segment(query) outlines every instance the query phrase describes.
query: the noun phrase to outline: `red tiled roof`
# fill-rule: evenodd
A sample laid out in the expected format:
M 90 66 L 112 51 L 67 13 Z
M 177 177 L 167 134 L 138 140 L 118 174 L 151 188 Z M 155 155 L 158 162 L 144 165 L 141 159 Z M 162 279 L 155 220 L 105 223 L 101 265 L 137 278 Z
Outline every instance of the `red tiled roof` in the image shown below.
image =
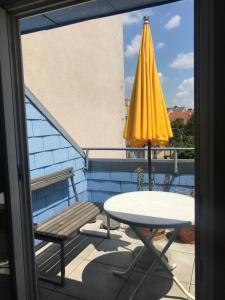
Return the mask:
M 171 122 L 175 121 L 177 119 L 182 119 L 185 125 L 191 117 L 194 111 L 192 110 L 194 109 L 189 109 L 185 111 L 168 111 L 168 113 L 170 121 Z

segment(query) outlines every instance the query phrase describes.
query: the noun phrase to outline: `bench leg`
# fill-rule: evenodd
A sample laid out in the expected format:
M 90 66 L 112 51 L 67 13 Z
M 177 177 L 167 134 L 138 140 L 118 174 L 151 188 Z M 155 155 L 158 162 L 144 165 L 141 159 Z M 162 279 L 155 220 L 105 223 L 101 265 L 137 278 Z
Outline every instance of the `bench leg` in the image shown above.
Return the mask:
M 61 259 L 61 286 L 65 286 L 65 247 L 64 242 L 63 240 L 60 244 L 61 249 L 60 253 Z
M 48 278 L 42 275 L 39 275 L 39 279 L 43 281 L 51 283 L 62 286 L 65 286 L 65 242 L 63 241 L 52 241 L 52 242 L 60 245 L 60 269 L 61 273 L 60 282 L 54 280 L 50 278 Z
M 110 233 L 110 218 L 108 214 L 107 217 L 107 238 L 110 239 L 111 238 Z

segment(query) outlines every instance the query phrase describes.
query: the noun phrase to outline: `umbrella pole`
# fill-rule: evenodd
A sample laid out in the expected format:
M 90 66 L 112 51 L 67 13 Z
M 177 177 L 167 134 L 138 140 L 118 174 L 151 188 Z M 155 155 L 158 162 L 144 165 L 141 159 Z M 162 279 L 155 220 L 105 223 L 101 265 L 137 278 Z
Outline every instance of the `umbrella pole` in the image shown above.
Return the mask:
M 149 184 L 149 191 L 153 190 L 152 189 L 151 182 L 151 141 L 148 141 L 148 168 Z

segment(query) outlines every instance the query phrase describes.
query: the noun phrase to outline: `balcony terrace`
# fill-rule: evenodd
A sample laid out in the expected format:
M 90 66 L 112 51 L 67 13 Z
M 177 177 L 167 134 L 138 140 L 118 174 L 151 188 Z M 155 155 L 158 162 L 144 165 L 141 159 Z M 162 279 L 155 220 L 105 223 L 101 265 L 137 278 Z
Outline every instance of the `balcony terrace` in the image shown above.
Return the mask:
M 146 252 L 142 257 L 138 265 L 127 279 L 113 275 L 113 270 L 122 270 L 127 268 L 136 252 L 143 244 L 126 224 L 120 224 L 119 229 L 111 230 L 111 239 L 105 239 L 106 230 L 100 228 L 105 216 L 98 216 L 97 222 L 85 225 L 82 231 L 99 235 L 99 237 L 82 234 L 75 235 L 72 241 L 66 246 L 66 286 L 62 288 L 55 285 L 39 282 L 39 290 L 40 300 L 45 299 L 53 300 L 62 299 L 81 299 L 85 300 L 98 299 L 128 299 L 134 289 L 151 263 L 152 257 Z M 146 173 L 147 163 L 145 159 L 89 159 L 88 168 L 86 168 L 88 200 L 97 201 L 104 201 L 114 194 L 138 190 L 136 170 L 138 166 L 144 169 L 144 189 L 148 189 L 148 174 Z M 186 194 L 191 194 L 194 188 L 194 178 L 193 174 L 194 162 L 190 160 L 180 160 L 176 161 L 172 160 L 153 160 L 153 166 L 154 190 L 171 191 Z M 179 239 L 171 247 L 167 255 L 171 264 L 176 263 L 174 273 L 189 291 L 194 294 L 195 285 L 194 272 L 194 244 L 183 244 Z M 187 299 L 168 275 L 159 267 L 150 279 L 146 281 L 144 287 L 135 299 Z M 52 277 L 59 276 L 60 268 L 59 253 L 56 246 L 49 244 L 37 251 L 37 260 L 40 271 Z M 159 250 L 166 243 L 167 237 L 154 243 Z M 173 172 L 175 164 L 177 168 L 177 173 Z
M 144 246 L 141 242 L 127 226 L 121 224 L 119 229 L 112 231 L 111 239 L 106 239 L 99 237 L 93 237 L 80 234 L 74 236 L 74 239 L 67 245 L 66 268 L 66 287 L 61 287 L 39 281 L 39 300 L 68 300 L 81 299 L 85 300 L 100 299 L 106 300 L 117 299 L 129 299 L 129 297 L 141 279 L 151 262 L 151 256 L 146 252 L 142 257 L 137 266 L 128 278 L 124 278 L 113 275 L 113 270 L 123 270 L 128 266 L 132 259 L 136 250 Z M 178 240 L 171 246 L 167 256 L 171 264 L 175 262 L 177 266 L 173 272 L 179 278 L 186 288 L 193 294 L 195 289 L 194 262 L 194 245 L 188 244 L 184 244 Z M 167 274 L 159 267 L 154 273 L 151 279 L 147 279 L 141 291 L 137 294 L 135 299 L 143 300 L 148 299 L 154 300 L 159 299 L 187 299 L 185 296 Z M 55 246 L 51 245 L 36 252 L 39 266 L 41 272 L 47 272 L 49 276 L 57 276 L 60 266 Z M 95 224 L 89 224 L 85 226 L 87 231 L 91 229 L 96 233 L 99 229 L 102 217 L 100 217 Z M 155 246 L 160 248 L 166 243 L 166 236 L 164 240 L 155 241 Z
M 147 159 L 88 159 L 88 149 L 81 149 L 60 126 L 54 118 L 45 110 L 34 96 L 27 89 L 26 94 L 27 125 L 30 167 L 30 175 L 31 179 L 70 167 L 74 169 L 74 180 L 79 201 L 104 201 L 113 195 L 126 192 L 139 190 L 137 167 L 142 167 L 144 179 L 142 189 L 148 189 Z M 86 224 L 81 233 L 76 233 L 71 241 L 66 244 L 66 287 L 61 287 L 39 281 L 39 300 L 75 299 L 92 300 L 128 299 L 134 288 L 151 262 L 152 257 L 146 252 L 130 276 L 126 278 L 114 276 L 111 272 L 116 269 L 125 269 L 135 255 L 137 248 L 143 247 L 142 243 L 129 228 L 122 223 L 118 229 L 112 231 L 111 239 L 105 239 L 105 230 L 100 228 L 101 223 L 105 216 L 101 214 L 95 223 Z M 153 159 L 152 163 L 153 171 L 153 190 L 181 193 L 189 195 L 193 194 L 194 186 L 194 160 L 177 160 L 176 149 L 170 149 L 175 154 L 173 159 Z M 73 189 L 68 179 L 64 181 L 32 192 L 33 222 L 39 223 L 75 202 L 75 197 Z M 195 281 L 194 276 L 194 246 L 190 244 L 184 244 L 178 239 L 171 247 L 168 253 L 169 262 L 177 265 L 174 271 L 186 288 L 194 294 Z M 187 299 L 163 270 L 159 268 L 154 272 L 154 276 L 147 280 L 135 299 Z M 39 272 L 51 277 L 59 276 L 59 252 L 55 245 L 42 243 L 36 240 L 36 258 Z M 167 239 L 166 235 L 164 240 L 154 242 L 157 247 L 161 248 Z M 84 234 L 85 230 L 94 233 L 95 237 Z

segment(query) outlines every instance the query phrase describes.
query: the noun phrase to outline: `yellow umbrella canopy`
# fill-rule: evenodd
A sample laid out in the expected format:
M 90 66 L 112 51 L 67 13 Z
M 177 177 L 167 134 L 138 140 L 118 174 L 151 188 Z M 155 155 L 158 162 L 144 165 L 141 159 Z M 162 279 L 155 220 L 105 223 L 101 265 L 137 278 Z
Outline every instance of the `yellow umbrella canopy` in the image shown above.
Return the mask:
M 167 144 L 170 138 L 173 136 L 171 127 L 166 108 L 164 97 L 159 78 L 155 59 L 154 48 L 150 30 L 149 18 L 144 16 L 144 21 L 141 44 L 139 52 L 138 60 L 129 108 L 128 116 L 124 131 L 124 138 L 128 141 L 131 146 L 138 147 L 142 147 L 149 143 L 163 145 Z

